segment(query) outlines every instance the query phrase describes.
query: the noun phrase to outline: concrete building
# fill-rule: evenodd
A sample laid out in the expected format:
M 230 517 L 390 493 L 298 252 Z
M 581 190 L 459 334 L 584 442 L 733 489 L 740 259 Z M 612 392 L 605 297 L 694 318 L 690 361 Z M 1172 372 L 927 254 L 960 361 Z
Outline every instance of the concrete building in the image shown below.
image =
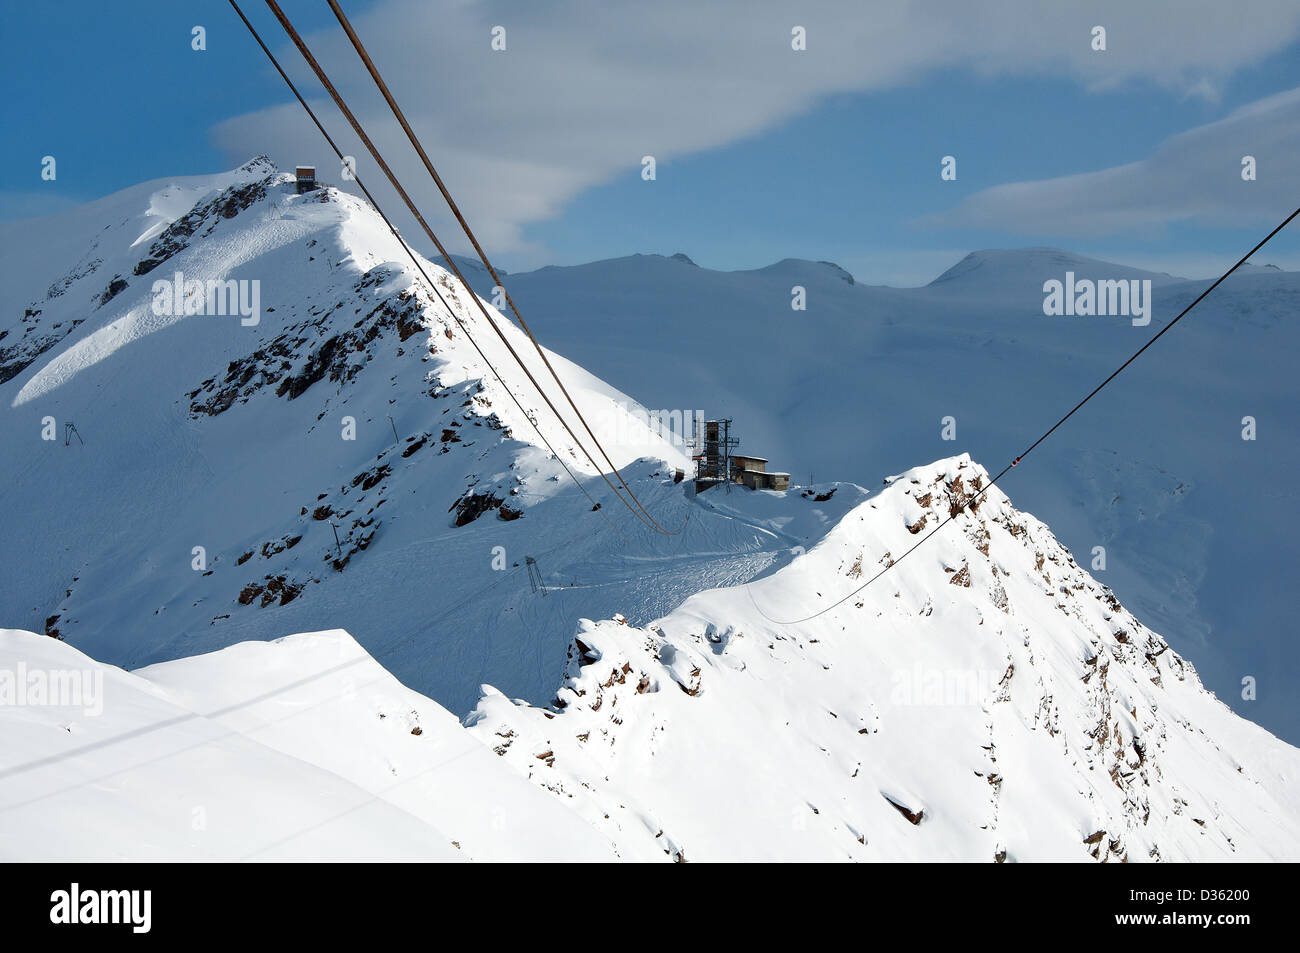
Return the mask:
M 730 420 L 717 421 L 705 421 L 701 441 L 700 451 L 694 458 L 697 464 L 696 491 L 701 492 L 721 483 L 739 483 L 751 489 L 787 490 L 790 484 L 790 475 L 786 472 L 767 472 L 767 459 L 751 455 L 740 455 L 730 452 L 740 441 L 730 436 Z
M 768 472 L 766 468 L 768 462 L 766 458 L 746 455 L 731 456 L 734 479 L 753 489 L 785 490 L 789 488 L 791 474 L 782 472 Z

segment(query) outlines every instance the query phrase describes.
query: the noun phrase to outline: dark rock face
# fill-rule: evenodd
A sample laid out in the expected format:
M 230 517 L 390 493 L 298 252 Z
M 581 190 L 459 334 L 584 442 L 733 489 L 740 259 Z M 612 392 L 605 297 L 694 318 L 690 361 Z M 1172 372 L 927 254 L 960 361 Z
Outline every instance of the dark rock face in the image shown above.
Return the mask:
M 269 576 L 265 576 L 265 583 L 250 583 L 242 589 L 237 599 L 241 605 L 250 605 L 260 597 L 259 607 L 265 608 L 278 601 L 279 605 L 283 606 L 293 601 L 305 588 L 303 584 L 290 580 L 284 575 Z
M 269 176 L 263 180 L 227 188 L 209 202 L 198 204 L 183 216 L 167 227 L 151 245 L 147 256 L 136 264 L 133 273 L 137 276 L 145 275 L 187 247 L 191 238 L 196 235 L 203 237 L 211 233 L 221 219 L 232 219 L 240 212 L 266 196 L 268 185 L 273 176 Z
M 55 334 L 40 336 L 7 348 L 0 348 L 0 384 L 4 383 L 20 374 L 42 354 L 57 344 L 67 335 L 63 334 Z
M 115 275 L 108 287 L 99 297 L 98 305 L 102 307 L 115 297 L 127 287 L 127 281 L 119 275 Z
M 312 311 L 312 317 L 289 325 L 284 331 L 250 355 L 230 362 L 223 381 L 213 376 L 189 393 L 191 414 L 215 416 L 248 399 L 265 386 L 276 385 L 275 394 L 293 401 L 324 378 L 336 383 L 349 383 L 373 353 L 375 342 L 383 340 L 386 333 L 396 329 L 403 340 L 425 326 L 420 300 L 411 291 L 405 290 L 380 301 L 345 330 L 331 334 L 321 342 L 321 337 L 337 326 L 337 313 L 348 303 L 341 300 L 328 310 Z M 352 288 L 359 297 L 363 290 L 385 281 L 390 275 L 385 268 L 376 268 L 363 275 Z M 301 368 L 294 374 L 291 369 L 301 361 Z
M 388 477 L 391 472 L 391 466 L 385 465 L 360 474 L 351 481 L 353 486 L 359 485 L 363 492 L 371 489 Z
M 285 378 L 276 390 L 277 396 L 288 395 L 288 399 L 293 400 L 306 391 L 311 385 L 324 378 L 330 369 L 338 348 L 339 338 L 335 336 L 328 339 L 312 354 L 303 370 L 297 375 Z
M 85 320 L 76 319 L 64 325 L 55 324 L 46 331 L 42 331 L 41 308 L 26 308 L 23 317 L 11 328 L 0 333 L 0 341 L 9 338 L 11 332 L 20 335 L 10 344 L 0 348 L 0 384 L 7 382 L 21 373 L 41 355 L 58 344 Z
M 472 522 L 484 513 L 492 509 L 500 506 L 502 501 L 491 494 L 477 493 L 467 493 L 455 502 L 451 508 L 456 514 L 455 525 L 459 527 Z
M 524 515 L 522 509 L 511 506 L 491 493 L 467 492 L 450 507 L 456 514 L 455 525 L 459 527 L 472 522 L 488 511 L 497 510 L 499 518 L 506 521 L 512 521 Z

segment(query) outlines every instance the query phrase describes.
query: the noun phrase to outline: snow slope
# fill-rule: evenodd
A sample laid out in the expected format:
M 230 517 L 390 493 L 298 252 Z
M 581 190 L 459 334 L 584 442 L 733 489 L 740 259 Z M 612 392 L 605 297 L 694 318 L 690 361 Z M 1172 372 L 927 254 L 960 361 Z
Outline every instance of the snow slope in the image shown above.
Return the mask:
M 239 645 L 211 655 L 151 667 L 133 674 L 95 662 L 64 643 L 28 632 L 0 630 L 0 672 L 39 672 L 49 680 L 60 672 L 87 679 L 97 704 L 85 706 L 88 695 L 0 706 L 5 744 L 0 752 L 0 856 L 7 860 L 600 860 L 614 857 L 611 845 L 472 739 L 447 711 L 402 686 L 340 630 L 302 635 L 275 642 Z
M 839 608 L 809 621 L 772 621 L 770 608 L 799 615 L 816 593 L 847 593 L 983 485 L 989 474 L 964 455 L 904 473 L 851 509 L 821 543 L 755 584 L 701 592 L 661 619 L 636 628 L 623 617 L 578 623 L 553 705 L 538 708 L 487 686 L 465 729 L 444 709 L 400 685 L 341 630 L 246 644 L 129 673 L 93 662 L 64 643 L 30 633 L 0 631 L 0 699 L 9 673 L 100 676 L 94 696 L 0 704 L 6 746 L 0 764 L 0 855 L 12 859 L 278 859 L 1082 861 L 1293 860 L 1300 856 L 1300 752 L 1232 713 L 1202 688 L 1194 669 L 1079 568 L 1042 523 L 1016 509 L 996 487 L 925 549 Z
M 718 272 L 692 264 L 683 256 L 645 255 L 509 275 L 504 282 L 530 322 L 546 329 L 548 343 L 649 406 L 702 408 L 710 417 L 733 417 L 742 452 L 758 453 L 802 483 L 812 474 L 862 482 L 915 463 L 967 450 L 995 471 L 1014 458 L 1208 285 L 1049 248 L 973 252 L 925 288 L 863 286 L 831 263 L 788 260 L 754 271 Z M 1247 264 L 1007 477 L 1007 488 L 1022 506 L 1050 522 L 1060 539 L 1091 566 L 1096 545 L 1106 549 L 1106 567 L 1097 571 L 1131 607 L 1196 661 L 1208 684 L 1238 711 L 1294 742 L 1300 741 L 1300 710 L 1291 702 L 1300 674 L 1300 645 L 1289 636 L 1295 604 L 1286 568 L 1300 560 L 1300 532 L 1278 475 L 1300 472 L 1300 420 L 1294 412 L 1293 356 L 1300 347 L 1294 314 L 1300 303 L 1300 274 Z M 1069 272 L 1079 277 L 1152 281 L 1153 323 L 1137 328 L 1125 317 L 1046 317 L 1042 283 Z M 805 288 L 807 311 L 791 311 L 791 288 Z M 1241 440 L 1243 416 L 1257 420 L 1257 440 Z M 942 439 L 942 419 L 955 418 L 955 443 Z M 1257 682 L 1257 699 L 1242 699 L 1242 678 Z
M 988 473 L 964 455 L 906 472 L 852 511 L 814 549 L 759 583 L 698 594 L 674 612 L 642 629 L 618 619 L 579 625 L 555 715 L 488 692 L 468 722 L 481 739 L 563 798 L 629 855 L 690 860 L 909 860 L 988 861 L 1293 860 L 1300 855 L 1300 752 L 1239 717 L 1203 689 L 1192 667 L 1075 563 L 1041 522 L 1015 509 L 997 487 L 934 540 L 841 608 L 805 622 L 793 621 L 819 607 L 815 595 L 847 594 L 987 481 Z

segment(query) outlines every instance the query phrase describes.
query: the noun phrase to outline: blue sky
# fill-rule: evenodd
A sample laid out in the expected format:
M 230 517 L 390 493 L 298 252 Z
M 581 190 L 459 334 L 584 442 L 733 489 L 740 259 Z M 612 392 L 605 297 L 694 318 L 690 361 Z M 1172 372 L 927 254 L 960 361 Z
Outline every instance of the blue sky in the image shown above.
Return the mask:
M 646 252 L 685 252 L 703 266 L 726 269 L 759 267 L 785 257 L 835 260 L 867 282 L 924 283 L 973 248 L 1049 245 L 1197 277 L 1231 261 L 1300 202 L 1300 107 L 1284 94 L 1300 88 L 1296 15 L 1257 10 L 1260 26 L 1135 19 L 1078 4 L 1076 17 L 1010 16 L 999 30 L 953 21 L 951 31 L 969 50 L 920 38 L 931 24 L 904 19 L 882 28 L 849 4 L 746 4 L 705 23 L 689 4 L 660 3 L 654 22 L 616 8 L 562 1 L 538 18 L 535 6 L 481 1 L 445 8 L 399 0 L 345 5 L 495 258 L 512 270 Z M 65 2 L 54 25 L 45 8 L 9 6 L 4 13 L 5 139 L 0 220 L 39 215 L 152 178 L 217 171 L 264 151 L 285 166 L 304 158 L 328 168 L 325 150 L 224 0 L 184 4 L 137 0 L 129 5 Z M 394 122 L 372 94 L 325 3 L 288 0 L 283 4 L 392 158 L 404 152 Z M 321 93 L 260 1 L 244 0 L 244 8 L 313 100 Z M 1261 259 L 1300 269 L 1300 230 L 1277 239 Z M 437 200 L 406 156 L 393 161 L 426 208 Z M 362 176 L 388 206 L 397 202 L 356 144 Z M 1260 181 L 1242 184 L 1234 156 L 1258 152 Z M 1110 22 L 1107 52 L 1088 50 L 1088 22 Z M 487 30 L 498 22 L 510 31 L 510 49 L 493 54 Z M 790 51 L 788 23 L 808 23 L 808 50 Z M 940 181 L 940 157 L 957 157 L 957 182 Z M 641 155 L 658 157 L 656 181 L 641 179 Z M 44 154 L 58 159 L 56 182 L 39 178 Z M 206 27 L 207 51 L 191 50 L 191 27 Z M 1110 205 L 1114 213 L 1101 228 L 1089 210 Z M 343 120 L 327 105 L 321 115 L 340 134 Z M 1176 8 L 1195 21 L 1195 1 Z

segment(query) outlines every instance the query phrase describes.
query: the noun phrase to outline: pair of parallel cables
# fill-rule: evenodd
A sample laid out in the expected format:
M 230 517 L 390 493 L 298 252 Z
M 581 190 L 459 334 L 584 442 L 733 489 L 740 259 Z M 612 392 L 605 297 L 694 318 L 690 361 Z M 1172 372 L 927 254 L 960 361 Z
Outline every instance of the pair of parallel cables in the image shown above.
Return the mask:
M 509 295 L 474 234 L 339 4 L 334 0 L 327 1 L 347 35 L 497 287 L 501 289 L 521 327 L 619 486 L 615 485 L 581 440 L 470 286 L 453 257 L 437 237 L 370 137 L 276 0 L 264 1 L 430 240 L 545 403 L 612 492 L 644 524 L 662 535 L 676 535 L 679 530 L 668 530 L 651 516 L 609 457 Z M 551 454 L 612 528 L 618 530 L 543 433 L 533 414 L 527 411 L 441 292 L 358 175 L 354 177 L 358 186 L 401 245 L 415 267 L 518 408 L 530 422 Z M 237 0 L 229 0 L 233 9 L 339 159 L 345 161 L 343 153 L 240 8 Z

